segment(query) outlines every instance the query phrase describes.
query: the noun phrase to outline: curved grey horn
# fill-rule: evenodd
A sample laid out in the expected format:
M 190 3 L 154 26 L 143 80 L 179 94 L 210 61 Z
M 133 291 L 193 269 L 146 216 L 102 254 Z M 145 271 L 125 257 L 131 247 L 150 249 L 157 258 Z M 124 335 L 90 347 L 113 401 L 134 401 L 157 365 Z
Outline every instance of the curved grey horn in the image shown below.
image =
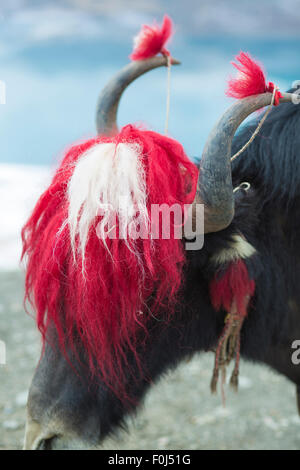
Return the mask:
M 109 82 L 104 88 L 99 97 L 97 106 L 96 117 L 97 133 L 102 134 L 110 135 L 117 132 L 117 123 L 116 123 L 118 107 L 122 94 L 129 84 L 137 78 L 150 70 L 163 66 L 167 66 L 167 57 L 163 56 L 159 56 L 144 60 L 132 62 L 126 66 L 113 78 Z M 181 63 L 175 59 L 170 59 L 173 66 Z
M 245 98 L 234 103 L 223 115 L 211 132 L 206 143 L 201 160 L 197 190 L 194 204 L 204 204 L 204 233 L 216 232 L 225 228 L 231 223 L 234 215 L 234 204 L 231 169 L 231 147 L 233 138 L 238 127 L 251 113 L 265 106 L 270 105 L 272 98 L 272 93 L 266 93 Z M 287 93 L 283 93 L 280 102 L 288 102 L 292 101 L 293 94 Z

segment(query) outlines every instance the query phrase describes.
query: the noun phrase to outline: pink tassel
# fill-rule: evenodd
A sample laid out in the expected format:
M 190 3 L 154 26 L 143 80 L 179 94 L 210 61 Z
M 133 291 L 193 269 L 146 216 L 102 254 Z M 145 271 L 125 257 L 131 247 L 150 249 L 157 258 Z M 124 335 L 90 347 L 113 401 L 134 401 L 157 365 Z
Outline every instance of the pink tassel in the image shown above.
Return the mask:
M 266 85 L 266 78 L 262 66 L 251 57 L 249 53 L 241 52 L 236 58 L 239 64 L 232 62 L 232 64 L 239 72 L 237 78 L 231 78 L 228 82 L 228 87 L 226 91 L 227 96 L 241 99 L 252 95 L 261 94 L 267 92 L 273 93 L 274 85 L 271 81 Z M 274 103 L 275 107 L 279 103 L 279 98 L 283 96 L 276 90 Z
M 147 59 L 152 57 L 160 53 L 168 56 L 170 55 L 169 51 L 165 47 L 165 45 L 169 39 L 172 33 L 173 23 L 169 16 L 165 15 L 163 19 L 163 23 L 160 28 L 156 23 L 151 27 L 147 25 L 143 25 L 140 32 L 134 40 L 134 48 L 132 53 L 129 58 L 134 61 L 139 60 Z

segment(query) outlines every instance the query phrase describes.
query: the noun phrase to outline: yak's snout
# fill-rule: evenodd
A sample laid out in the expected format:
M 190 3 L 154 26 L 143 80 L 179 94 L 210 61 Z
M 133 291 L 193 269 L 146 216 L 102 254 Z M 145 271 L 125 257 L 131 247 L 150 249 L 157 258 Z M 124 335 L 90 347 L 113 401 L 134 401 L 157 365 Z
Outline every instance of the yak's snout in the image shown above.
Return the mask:
M 66 449 L 73 449 L 91 448 L 100 442 L 101 435 L 99 413 L 99 399 L 104 393 L 99 386 L 95 387 L 90 386 L 86 378 L 75 373 L 62 355 L 53 351 L 51 347 L 46 346 L 46 350 L 37 368 L 30 387 L 27 408 L 27 419 L 24 446 L 25 450 Z

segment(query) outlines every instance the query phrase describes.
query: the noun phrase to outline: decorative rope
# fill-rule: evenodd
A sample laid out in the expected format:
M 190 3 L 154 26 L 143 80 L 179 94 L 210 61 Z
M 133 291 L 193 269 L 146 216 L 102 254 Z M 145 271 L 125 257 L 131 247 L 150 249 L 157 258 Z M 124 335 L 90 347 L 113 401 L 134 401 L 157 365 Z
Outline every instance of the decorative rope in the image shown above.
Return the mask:
M 224 388 L 226 380 L 226 368 L 235 356 L 235 364 L 231 375 L 230 382 L 231 387 L 236 391 L 238 390 L 239 365 L 240 363 L 240 335 L 244 320 L 236 311 L 236 307 L 233 302 L 232 311 L 227 316 L 224 327 L 215 352 L 215 362 L 213 374 L 211 382 L 211 392 L 216 393 L 219 374 L 221 371 L 221 393 L 223 406 L 225 406 L 225 392 Z
M 250 138 L 239 151 L 234 154 L 231 158 L 231 162 L 235 160 L 240 154 L 244 152 L 244 151 L 252 142 L 255 138 L 259 132 L 264 122 L 268 116 L 274 104 L 276 93 L 278 89 L 275 85 L 274 87 L 271 102 L 267 110 L 262 118 L 259 123 L 254 132 Z
M 165 130 L 165 135 L 169 134 L 168 133 L 169 116 L 170 110 L 170 93 L 171 73 L 171 57 L 169 53 L 167 56 L 167 92 L 166 107 L 166 111 Z

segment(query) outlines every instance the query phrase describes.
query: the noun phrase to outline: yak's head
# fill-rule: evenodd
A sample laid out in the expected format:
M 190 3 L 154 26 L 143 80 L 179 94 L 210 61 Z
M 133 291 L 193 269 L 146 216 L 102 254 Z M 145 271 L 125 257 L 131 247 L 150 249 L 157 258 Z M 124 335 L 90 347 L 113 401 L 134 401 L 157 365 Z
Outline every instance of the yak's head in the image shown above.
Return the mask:
M 234 209 L 230 159 L 232 138 L 239 124 L 252 112 L 270 103 L 272 94 L 268 93 L 241 100 L 225 113 L 212 132 L 205 147 L 199 171 L 186 156 L 180 144 L 170 138 L 129 126 L 118 132 L 116 124 L 117 109 L 122 92 L 136 78 L 147 71 L 166 64 L 166 58 L 157 58 L 132 63 L 120 72 L 103 91 L 98 104 L 97 122 L 99 137 L 75 146 L 68 151 L 49 188 L 41 197 L 23 232 L 24 252 L 28 260 L 26 283 L 26 292 L 36 311 L 37 323 L 44 339 L 44 350 L 30 389 L 25 448 L 63 448 L 96 445 L 140 402 L 149 384 L 162 372 L 188 354 L 203 347 L 210 348 L 215 326 L 213 310 L 205 325 L 204 305 L 207 312 L 207 294 L 200 285 L 194 293 L 189 291 L 189 278 L 193 275 L 186 265 L 184 242 L 174 235 L 175 227 L 182 229 L 190 220 L 192 234 L 216 232 L 226 228 L 232 221 Z M 153 222 L 152 207 L 161 205 L 178 207 L 180 216 L 188 216 L 179 220 L 172 214 L 172 233 L 167 238 Z M 197 226 L 197 204 L 204 206 L 204 229 Z M 185 205 L 193 209 L 186 214 Z

